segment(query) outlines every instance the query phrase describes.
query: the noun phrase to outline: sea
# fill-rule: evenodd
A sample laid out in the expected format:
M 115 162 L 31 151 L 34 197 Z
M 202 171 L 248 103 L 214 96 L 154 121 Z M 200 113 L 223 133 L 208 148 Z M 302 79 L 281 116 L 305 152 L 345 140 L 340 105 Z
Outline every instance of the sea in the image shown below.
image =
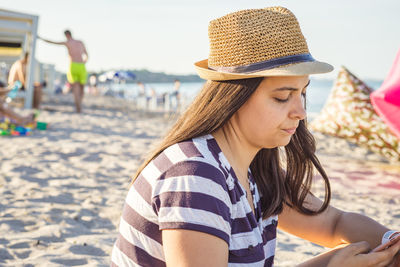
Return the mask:
M 328 98 L 334 83 L 334 80 L 324 80 L 311 78 L 310 84 L 307 90 L 307 112 L 310 117 L 316 116 L 322 109 L 325 103 Z M 108 91 L 106 94 L 112 95 L 116 97 L 125 98 L 132 101 L 139 96 L 139 86 L 135 83 L 126 84 L 112 84 L 108 85 Z M 201 89 L 204 83 L 202 82 L 194 82 L 190 83 L 181 83 L 180 92 L 182 101 L 187 107 Z M 171 94 L 173 91 L 174 83 L 147 83 L 145 86 L 148 97 L 151 91 L 159 96 L 165 94 Z M 370 87 L 375 90 L 379 88 L 383 81 L 375 80 L 363 80 Z

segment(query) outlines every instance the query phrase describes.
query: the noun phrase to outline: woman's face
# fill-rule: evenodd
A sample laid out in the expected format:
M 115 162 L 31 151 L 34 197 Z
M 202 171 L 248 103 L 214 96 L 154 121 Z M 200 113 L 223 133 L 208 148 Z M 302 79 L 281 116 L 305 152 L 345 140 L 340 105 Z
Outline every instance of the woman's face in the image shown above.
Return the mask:
M 246 139 L 250 144 L 258 149 L 265 148 L 272 148 L 287 145 L 299 124 L 299 121 L 306 117 L 306 113 L 304 104 L 306 99 L 304 99 L 306 88 L 309 83 L 309 76 L 291 76 L 289 77 L 269 77 L 264 79 L 256 90 L 241 108 L 237 111 L 233 117 L 241 132 Z

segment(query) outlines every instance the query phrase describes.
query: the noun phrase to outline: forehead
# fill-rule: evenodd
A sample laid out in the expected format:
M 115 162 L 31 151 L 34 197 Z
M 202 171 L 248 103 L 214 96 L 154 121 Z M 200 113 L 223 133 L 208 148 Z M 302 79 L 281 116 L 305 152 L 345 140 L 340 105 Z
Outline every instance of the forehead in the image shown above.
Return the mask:
M 309 77 L 310 76 L 307 75 L 303 76 L 284 76 L 268 77 L 264 78 L 262 82 L 260 83 L 259 88 L 268 89 L 266 90 L 274 91 L 275 89 L 282 88 L 293 88 L 301 90 L 305 88 L 309 82 Z

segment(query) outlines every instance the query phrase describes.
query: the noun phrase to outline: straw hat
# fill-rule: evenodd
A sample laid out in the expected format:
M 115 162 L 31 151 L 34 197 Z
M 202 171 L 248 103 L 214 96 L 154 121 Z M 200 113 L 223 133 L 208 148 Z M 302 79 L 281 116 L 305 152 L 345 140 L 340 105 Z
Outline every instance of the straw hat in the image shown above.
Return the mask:
M 244 10 L 232 13 L 211 21 L 208 27 L 210 43 L 210 49 L 209 58 L 195 63 L 196 70 L 201 78 L 209 80 L 230 80 L 269 76 L 297 76 L 329 72 L 334 69 L 331 65 L 317 61 L 311 56 L 308 47 L 297 20 L 293 13 L 284 7 L 268 7 L 270 8 Z

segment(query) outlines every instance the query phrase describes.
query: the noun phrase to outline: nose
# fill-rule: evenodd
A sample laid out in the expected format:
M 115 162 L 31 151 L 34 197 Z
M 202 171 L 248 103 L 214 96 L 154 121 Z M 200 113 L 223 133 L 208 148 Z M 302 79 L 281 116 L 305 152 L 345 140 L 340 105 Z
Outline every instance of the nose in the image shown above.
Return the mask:
M 305 119 L 307 114 L 306 113 L 305 104 L 305 100 L 302 96 L 298 98 L 300 99 L 296 99 L 295 105 L 293 107 L 289 115 L 290 115 L 290 118 L 298 120 L 302 120 Z

